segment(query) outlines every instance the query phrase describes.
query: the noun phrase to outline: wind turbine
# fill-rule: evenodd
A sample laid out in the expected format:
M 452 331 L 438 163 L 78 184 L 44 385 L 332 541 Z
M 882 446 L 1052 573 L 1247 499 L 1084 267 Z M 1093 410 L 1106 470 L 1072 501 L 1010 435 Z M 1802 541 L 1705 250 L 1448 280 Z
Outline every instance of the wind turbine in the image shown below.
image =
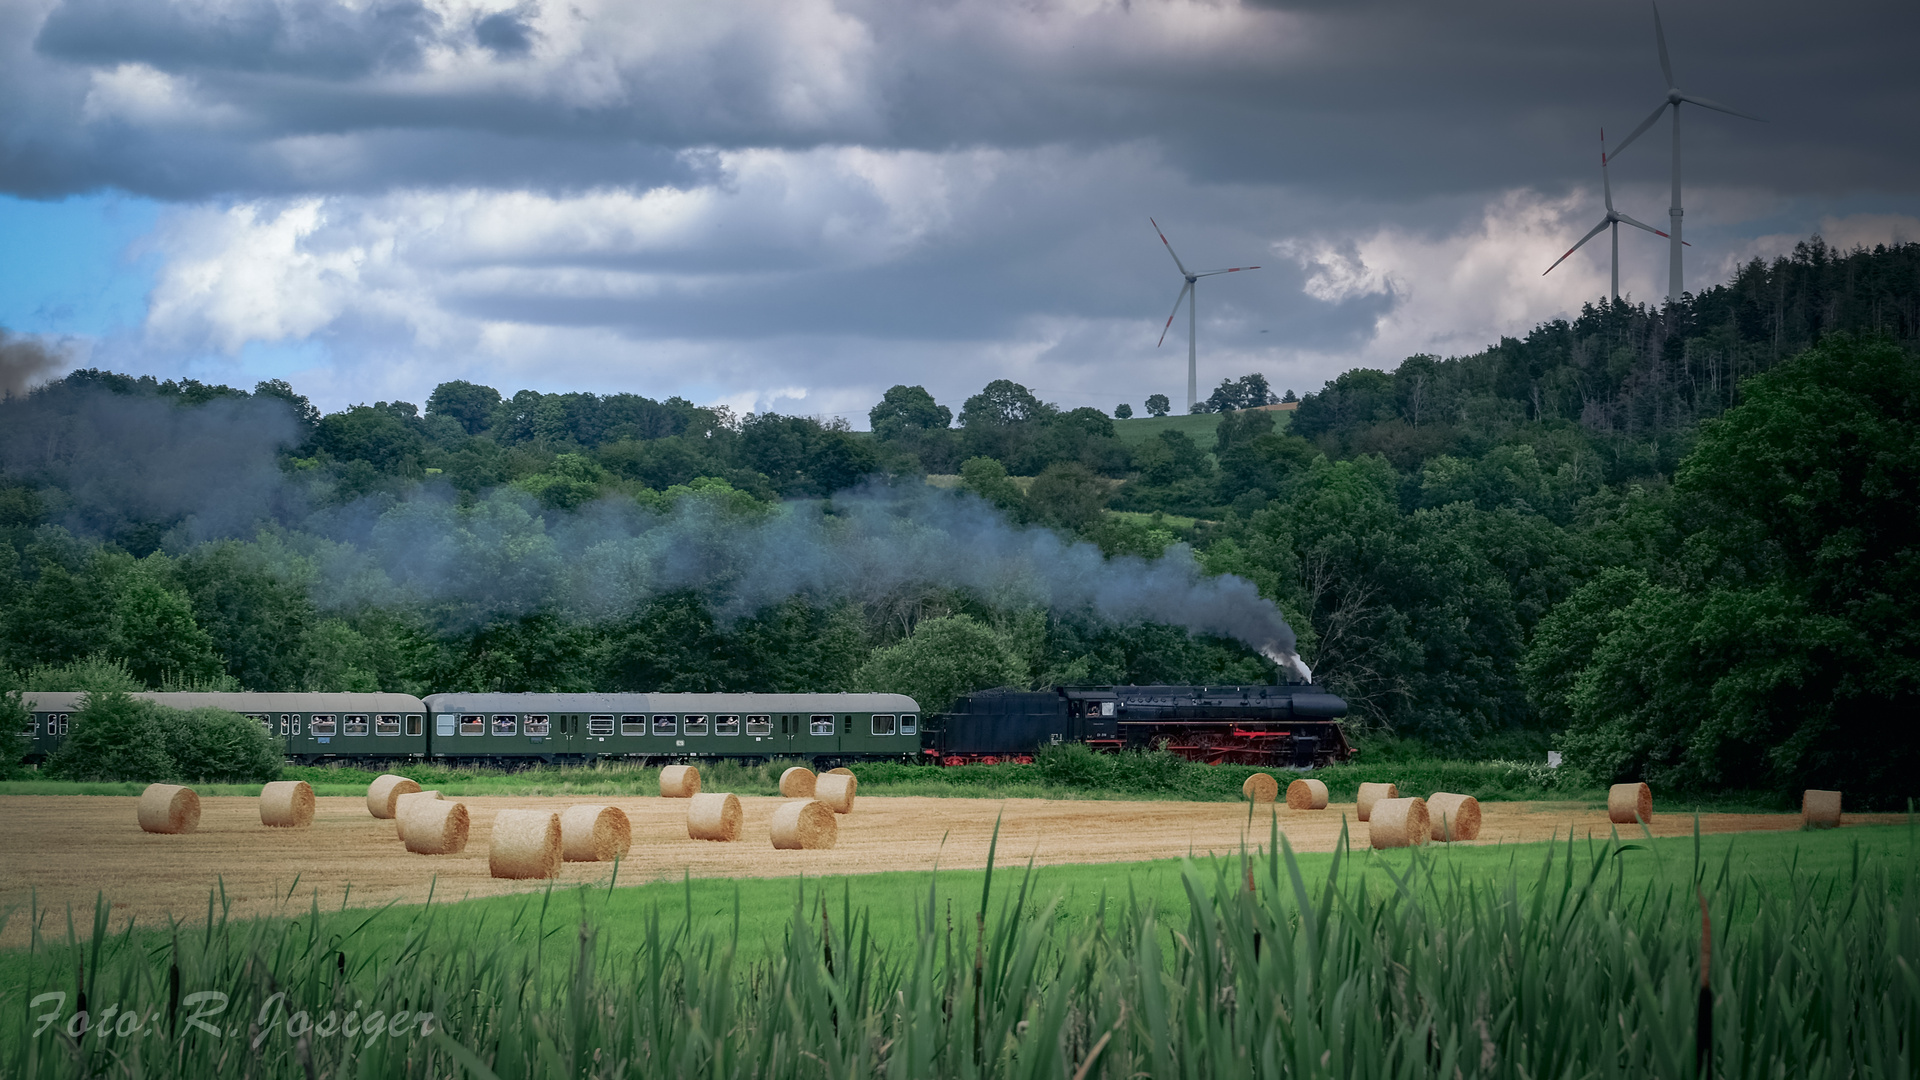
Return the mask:
M 1187 410 L 1190 414 L 1197 399 L 1197 365 L 1195 304 L 1197 300 L 1196 282 L 1202 277 L 1259 269 L 1259 266 L 1236 267 L 1197 273 L 1188 271 L 1154 220 L 1149 218 L 1184 279 L 1184 284 L 1165 326 L 1157 347 L 1164 342 L 1165 337 L 1182 303 L 1187 301 L 1189 310 L 1189 357 L 1187 387 Z
M 1612 297 L 1616 302 L 1619 298 L 1619 273 L 1618 224 L 1625 223 L 1662 237 L 1668 237 L 1668 234 L 1638 221 L 1615 209 L 1612 202 L 1608 174 L 1608 157 L 1605 147 L 1603 128 L 1601 134 L 1601 159 L 1603 178 L 1603 189 L 1606 213 L 1600 222 L 1544 272 L 1543 276 L 1559 265 L 1603 229 L 1611 227 L 1612 261 Z
M 1672 199 L 1670 209 L 1670 279 L 1668 302 L 1676 302 L 1683 293 L 1682 246 L 1681 158 L 1680 139 L 1680 104 L 1687 103 L 1757 121 L 1762 118 L 1738 111 L 1708 99 L 1684 93 L 1675 86 L 1663 29 L 1656 2 L 1653 9 L 1661 68 L 1667 84 L 1666 99 L 1613 150 L 1615 157 L 1657 121 L 1665 110 L 1672 108 Z

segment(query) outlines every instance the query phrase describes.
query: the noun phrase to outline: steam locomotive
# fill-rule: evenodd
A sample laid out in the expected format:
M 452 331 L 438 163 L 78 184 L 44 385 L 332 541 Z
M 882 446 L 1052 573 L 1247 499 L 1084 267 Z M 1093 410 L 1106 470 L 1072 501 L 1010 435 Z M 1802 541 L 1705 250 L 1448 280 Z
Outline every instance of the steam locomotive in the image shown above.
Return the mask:
M 436 694 L 425 698 L 385 693 L 140 693 L 135 696 L 180 709 L 219 708 L 240 714 L 262 725 L 296 764 L 419 760 L 504 766 L 615 759 L 659 763 L 717 758 L 757 761 L 794 757 L 827 767 L 862 760 L 918 760 L 944 765 L 1030 760 L 1045 746 L 1082 742 L 1098 750 L 1163 749 L 1195 761 L 1309 768 L 1347 760 L 1354 754 L 1338 724 L 1346 702 L 1313 684 L 1221 687 L 1169 686 L 1058 687 L 1038 692 L 999 690 L 968 695 L 949 713 L 923 717 L 913 698 L 894 694 Z M 43 760 L 65 739 L 84 694 L 28 693 L 30 760 Z
M 1344 762 L 1355 754 L 1338 721 L 1347 711 L 1346 701 L 1310 683 L 1289 685 L 1056 687 L 1040 692 L 993 690 L 961 697 L 952 712 L 928 717 L 922 752 L 945 765 L 1029 760 L 1040 747 L 1079 742 L 1101 751 L 1162 749 L 1193 761 L 1210 764 L 1237 763 L 1304 770 Z

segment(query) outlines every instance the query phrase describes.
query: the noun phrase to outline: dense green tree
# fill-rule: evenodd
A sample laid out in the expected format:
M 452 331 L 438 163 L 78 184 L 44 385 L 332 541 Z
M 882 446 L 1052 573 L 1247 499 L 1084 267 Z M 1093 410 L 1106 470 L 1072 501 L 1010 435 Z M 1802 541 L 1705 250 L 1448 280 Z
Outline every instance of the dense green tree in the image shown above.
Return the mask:
M 61 664 L 37 665 L 27 669 L 20 678 L 23 689 L 33 691 L 83 692 L 99 694 L 120 692 L 129 693 L 149 689 L 142 681 L 134 677 L 123 660 L 99 654 L 79 660 Z
M 1025 386 L 1005 379 L 991 381 L 980 393 L 966 399 L 958 418 L 962 431 L 962 444 L 970 457 L 993 457 L 1021 475 L 1032 475 L 1026 470 L 1035 467 L 1034 448 L 1045 428 L 1060 412 L 1055 406 L 1041 401 Z
M 599 498 L 608 474 L 592 459 L 580 454 L 563 453 L 557 455 L 549 466 L 541 472 L 516 481 L 515 486 L 538 499 L 542 505 L 550 509 L 572 511 Z
M 284 402 L 292 412 L 304 440 L 311 439 L 318 428 L 322 415 L 306 396 L 297 393 L 289 383 L 281 378 L 258 382 L 253 393 L 256 398 L 274 399 Z
M 842 421 L 828 426 L 811 417 L 785 416 L 770 413 L 748 417 L 740 427 L 740 451 L 745 464 L 766 476 L 781 495 L 826 495 L 859 482 L 877 469 L 879 461 L 872 447 L 854 435 Z
M 1101 517 L 1109 495 L 1108 484 L 1085 467 L 1076 463 L 1057 463 L 1047 467 L 1032 482 L 1025 497 L 1025 514 L 1031 521 L 1072 532 L 1090 529 Z
M 373 643 L 348 622 L 337 618 L 319 619 L 305 634 L 303 640 L 306 668 L 297 681 L 304 690 L 322 692 L 375 692 L 383 689 L 379 675 L 379 663 Z M 296 685 L 290 682 L 281 685 Z
M 870 429 L 876 438 L 891 439 L 912 433 L 947 429 L 954 418 L 951 410 L 941 405 L 921 386 L 896 385 L 887 391 L 880 402 L 869 411 Z
M 33 554 L 34 579 L 18 590 L 17 599 L 0 616 L 4 621 L 8 659 L 12 666 L 22 668 L 38 664 L 57 664 L 77 660 L 98 651 L 110 633 L 113 610 L 112 599 L 104 583 L 84 568 L 72 569 L 43 550 Z
M 20 771 L 21 763 L 31 749 L 31 743 L 24 733 L 33 720 L 32 714 L 26 706 L 19 687 L 8 685 L 12 681 L 0 674 L 0 778 L 10 778 Z
M 1132 405 L 1125 403 L 1120 403 L 1115 409 L 1113 414 L 1115 418 L 1124 420 L 1132 418 L 1133 412 Z
M 265 783 L 277 779 L 282 769 L 284 748 L 256 722 L 231 711 L 208 708 L 185 710 L 156 708 L 157 725 L 164 734 L 165 751 L 172 764 L 171 776 L 186 783 Z
M 926 712 L 944 711 L 962 694 L 1003 686 L 1026 687 L 1028 675 L 1027 666 L 1002 634 L 965 614 L 925 620 L 907 639 L 875 651 L 854 677 L 855 685 L 865 690 L 907 694 Z
M 1035 465 L 1044 462 L 1077 464 L 1090 471 L 1112 476 L 1123 476 L 1130 466 L 1130 456 L 1124 445 L 1116 438 L 1113 420 L 1095 408 L 1081 407 L 1051 419 L 1036 440 L 1030 462 Z
M 1145 406 L 1150 417 L 1163 417 L 1169 415 L 1171 408 L 1171 403 L 1166 395 L 1157 393 L 1148 396 L 1145 402 Z
M 89 693 L 80 710 L 73 715 L 68 734 L 49 756 L 43 770 L 50 778 L 87 781 L 167 782 L 178 778 L 174 763 L 167 751 L 167 733 L 162 725 L 160 706 L 121 693 Z
M 1764 787 L 1839 786 L 1868 798 L 1890 799 L 1905 791 L 1920 753 L 1909 719 L 1920 704 L 1920 616 L 1915 598 L 1920 554 L 1920 360 L 1888 342 L 1836 337 L 1743 385 L 1744 402 L 1707 427 L 1676 481 L 1676 515 L 1686 531 L 1674 585 L 1657 585 L 1607 612 L 1601 596 L 1569 616 L 1576 645 L 1599 639 L 1565 696 L 1570 716 L 1569 749 L 1596 776 L 1657 775 L 1677 784 Z M 1543 635 L 1529 664 L 1539 694 L 1553 695 L 1580 654 Z
M 1133 453 L 1133 463 L 1139 471 L 1143 483 L 1154 486 L 1165 486 L 1191 479 L 1205 479 L 1212 474 L 1213 466 L 1206 452 L 1186 432 L 1168 429 L 1146 440 Z
M 206 686 L 216 683 L 225 672 L 210 636 L 197 625 L 189 597 L 170 583 L 171 569 L 162 555 L 154 555 L 121 567 L 112 580 L 113 602 L 108 641 L 108 653 L 125 661 L 133 675 L 150 685 Z
M 979 496 L 1000 509 L 1016 515 L 1025 512 L 1025 495 L 1010 478 L 1004 465 L 991 457 L 975 457 L 961 463 L 961 488 Z
M 200 546 L 185 553 L 174 564 L 174 573 L 191 603 L 194 623 L 208 635 L 213 652 L 221 658 L 225 672 L 246 690 L 271 691 L 304 685 L 306 658 L 300 645 L 315 617 L 314 605 L 303 583 L 283 579 L 269 565 L 256 548 L 238 542 L 229 541 Z
M 437 385 L 427 401 L 427 417 L 445 416 L 457 422 L 467 434 L 476 435 L 485 430 L 502 403 L 502 396 L 497 389 L 462 380 L 454 380 Z

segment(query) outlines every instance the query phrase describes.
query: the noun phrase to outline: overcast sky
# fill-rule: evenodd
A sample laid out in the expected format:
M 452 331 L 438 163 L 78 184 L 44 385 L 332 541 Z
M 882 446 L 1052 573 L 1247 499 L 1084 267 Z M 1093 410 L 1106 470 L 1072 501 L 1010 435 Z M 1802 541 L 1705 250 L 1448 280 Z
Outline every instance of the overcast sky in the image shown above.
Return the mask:
M 0 326 L 60 343 L 72 363 L 241 384 L 284 376 L 324 407 L 425 395 L 451 377 L 514 389 L 627 391 L 854 420 L 892 383 L 922 383 L 952 407 L 993 378 L 1014 378 L 1066 407 L 1184 397 L 1186 317 L 1155 347 L 1181 282 L 1147 220 L 1154 216 L 1191 268 L 1259 264 L 1263 269 L 1200 282 L 1200 390 L 1252 370 L 1304 393 L 1352 366 L 1392 366 L 1411 352 L 1468 353 L 1603 295 L 1608 271 L 1604 235 L 1545 278 L 1540 273 L 1600 218 L 1599 129 L 1617 141 L 1663 100 L 1652 9 L 1644 0 L 1551 3 L 1407 0 L 1290 3 L 1061 0 L 404 0 L 0 0 Z M 1816 231 L 1843 245 L 1920 238 L 1920 4 L 1670 0 L 1660 8 L 1679 88 L 1766 118 L 1763 124 L 1689 107 L 1683 114 L 1688 285 L 1702 286 Z M 1664 120 L 1614 162 L 1616 205 L 1665 229 L 1670 140 Z M 1650 300 L 1666 291 L 1666 242 L 1630 232 L 1621 237 L 1623 291 Z

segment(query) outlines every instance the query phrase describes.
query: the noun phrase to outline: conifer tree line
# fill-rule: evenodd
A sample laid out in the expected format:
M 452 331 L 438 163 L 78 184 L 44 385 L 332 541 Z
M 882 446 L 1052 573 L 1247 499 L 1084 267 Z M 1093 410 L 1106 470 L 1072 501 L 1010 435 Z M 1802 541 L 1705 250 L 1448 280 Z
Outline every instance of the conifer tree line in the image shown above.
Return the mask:
M 1599 780 L 1633 777 L 1686 788 L 1837 786 L 1897 802 L 1915 776 L 1920 574 L 1920 244 L 1838 251 L 1815 239 L 1672 306 L 1603 302 L 1467 357 L 1412 356 L 1391 371 L 1353 369 L 1281 412 L 1252 407 L 1281 400 L 1260 373 L 1225 380 L 1196 417 L 1126 417 L 1129 409 L 1061 408 L 1002 378 L 953 407 L 903 380 L 870 409 L 868 432 L 817 417 L 749 414 L 632 394 L 512 393 L 461 380 L 440 384 L 423 404 L 378 401 L 323 415 L 283 381 L 236 388 L 81 370 L 0 405 L 0 664 L 15 687 L 123 680 L 129 685 L 341 690 L 905 690 L 931 711 L 969 689 L 1061 683 L 1268 681 L 1273 668 L 1244 646 L 1150 622 L 1119 626 L 936 584 L 856 597 L 801 589 L 746 612 L 729 600 L 729 581 L 693 576 L 613 610 L 585 607 L 552 592 L 579 537 L 664 522 L 722 538 L 858 492 L 929 483 L 1017 524 L 1097 546 L 1108 558 L 1155 559 L 1183 544 L 1208 572 L 1245 576 L 1289 616 L 1308 662 L 1353 706 L 1352 726 L 1369 746 L 1477 756 L 1532 756 L 1551 746 Z M 379 549 L 385 576 L 370 575 L 364 553 Z

